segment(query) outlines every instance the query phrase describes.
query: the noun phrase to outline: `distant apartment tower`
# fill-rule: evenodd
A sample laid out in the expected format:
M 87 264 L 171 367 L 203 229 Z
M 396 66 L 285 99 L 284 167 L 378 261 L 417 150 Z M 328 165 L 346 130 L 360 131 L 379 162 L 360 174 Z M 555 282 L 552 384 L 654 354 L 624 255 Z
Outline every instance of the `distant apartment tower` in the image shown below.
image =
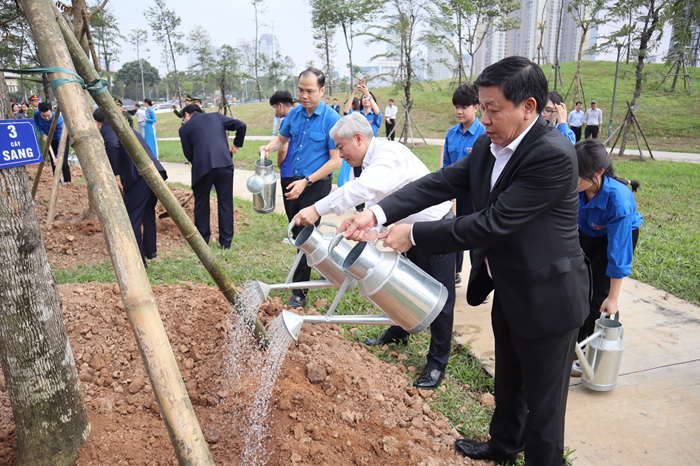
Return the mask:
M 439 80 L 450 79 L 453 75 L 456 67 L 454 58 L 444 45 L 433 44 L 428 46 L 427 47 L 426 62 L 427 67 L 425 71 L 425 77 L 429 80 Z
M 559 62 L 568 62 L 577 60 L 582 31 L 577 25 L 572 15 L 567 9 L 571 0 L 522 0 L 521 7 L 510 15 L 520 19 L 520 28 L 505 32 L 489 32 L 475 58 L 475 75 L 487 66 L 507 56 L 517 55 L 526 57 L 535 61 L 539 60 L 542 65 L 555 62 L 557 30 L 561 11 L 561 27 L 559 39 Z M 584 51 L 588 49 L 595 35 L 591 33 L 585 40 Z M 594 59 L 594 57 L 585 55 L 585 59 Z M 544 31 L 540 26 L 544 23 Z M 541 42 L 542 48 L 537 49 Z
M 279 42 L 275 36 L 271 34 L 261 34 L 258 45 L 258 51 L 259 55 L 264 55 L 270 58 L 275 57 L 280 50 Z

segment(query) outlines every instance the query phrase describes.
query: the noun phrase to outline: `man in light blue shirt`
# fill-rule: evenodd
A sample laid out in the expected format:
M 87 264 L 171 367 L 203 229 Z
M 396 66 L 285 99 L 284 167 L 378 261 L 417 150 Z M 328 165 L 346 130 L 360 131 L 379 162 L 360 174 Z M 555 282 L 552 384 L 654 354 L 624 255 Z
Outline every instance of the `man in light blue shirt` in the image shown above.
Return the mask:
M 330 130 L 340 118 L 337 112 L 322 102 L 325 89 L 325 75 L 319 69 L 309 68 L 300 74 L 298 84 L 298 93 L 301 106 L 292 108 L 285 118 L 278 135 L 268 144 L 261 147 L 267 156 L 271 152 L 278 152 L 291 138 L 293 147 L 292 166 L 292 174 L 294 181 L 290 183 L 284 196 L 290 200 L 290 215 L 295 215 L 302 209 L 310 206 L 330 193 L 332 184 L 332 172 L 340 167 L 341 161 L 334 141 L 329 135 Z M 309 281 L 311 270 L 303 256 L 294 274 L 294 282 Z M 294 295 L 289 303 L 290 308 L 305 307 L 307 290 L 294 290 Z M 302 230 L 297 226 L 293 231 L 295 236 Z
M 485 128 L 476 115 L 479 108 L 479 101 L 478 92 L 472 84 L 465 84 L 455 90 L 452 100 L 455 110 L 455 117 L 459 123 L 448 131 L 445 141 L 442 167 L 447 167 L 468 156 L 477 138 L 485 132 Z M 474 213 L 471 194 L 466 194 L 456 200 L 456 213 L 458 217 Z M 461 275 L 464 252 L 457 252 L 455 287 L 462 287 Z
M 583 122 L 585 113 L 582 110 L 582 102 L 578 101 L 575 105 L 575 109 L 569 113 L 568 120 L 570 129 L 572 130 L 575 136 L 575 140 L 576 142 L 580 141 Z

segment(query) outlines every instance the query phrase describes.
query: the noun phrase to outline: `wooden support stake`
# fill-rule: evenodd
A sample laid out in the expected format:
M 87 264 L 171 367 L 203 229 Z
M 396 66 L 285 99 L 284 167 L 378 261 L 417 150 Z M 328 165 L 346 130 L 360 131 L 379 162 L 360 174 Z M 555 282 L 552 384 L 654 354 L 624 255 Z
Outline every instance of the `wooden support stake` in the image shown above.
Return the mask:
M 109 91 L 93 97 L 112 128 L 146 182 L 169 214 L 218 287 L 237 312 L 243 312 L 237 308 L 237 294 L 233 283 L 178 201 L 162 178 L 122 115 Z M 59 11 L 55 9 L 59 26 L 63 35 L 77 72 L 86 83 L 100 78 L 90 64 L 89 60 L 67 24 L 61 17 Z M 247 316 L 241 314 L 257 341 L 264 347 L 269 343 L 262 324 L 256 317 L 249 322 Z
M 643 130 L 634 112 L 633 111 L 632 113 L 631 106 L 629 110 L 631 114 L 633 119 L 633 123 L 637 123 L 636 124 L 649 152 L 651 158 L 654 159 L 653 153 L 644 134 Z M 628 102 L 628 106 L 629 108 L 629 104 Z
M 56 163 L 53 175 L 52 190 L 50 199 L 47 220 L 47 231 L 51 230 L 55 214 L 59 184 L 62 171 L 62 168 L 66 146 L 68 144 L 67 131 L 63 131 L 59 142 L 58 151 L 59 152 Z
M 60 107 L 58 107 L 54 113 L 54 117 L 52 121 L 48 135 L 46 144 L 44 146 L 42 153 L 42 160 L 37 168 L 31 191 L 32 199 L 34 199 L 36 194 L 45 163 L 47 159 L 53 136 L 60 114 Z
M 77 82 L 68 82 L 56 88 L 55 93 L 61 103 L 65 122 L 64 130 L 70 134 L 87 183 L 90 205 L 97 215 L 101 225 L 120 289 L 126 313 L 178 460 L 181 466 L 215 466 L 187 393 L 165 331 L 124 204 L 107 158 L 104 143 L 94 122 L 89 96 Z M 65 25 L 60 13 L 50 0 L 20 0 L 26 19 L 30 26 L 37 49 L 40 62 L 44 67 L 61 67 L 73 71 L 73 64 L 58 24 Z M 50 73 L 50 79 L 72 78 L 68 73 Z M 71 38 L 78 43 L 71 30 Z

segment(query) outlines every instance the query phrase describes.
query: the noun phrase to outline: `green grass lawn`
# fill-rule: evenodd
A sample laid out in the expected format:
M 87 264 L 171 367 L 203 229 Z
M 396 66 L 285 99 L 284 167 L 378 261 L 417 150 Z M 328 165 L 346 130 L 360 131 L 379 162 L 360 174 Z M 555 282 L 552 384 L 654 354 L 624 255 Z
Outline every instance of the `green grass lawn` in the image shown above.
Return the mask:
M 660 89 L 660 83 L 668 70 L 665 64 L 646 64 L 645 69 L 645 81 L 637 115 L 653 149 L 692 152 L 700 151 L 697 134 L 700 130 L 700 99 L 682 90 L 682 84 L 674 94 Z M 444 138 L 447 130 L 456 124 L 451 103 L 452 89 L 449 88 L 450 80 L 414 84 L 412 95 L 414 102 L 412 116 L 419 126 L 421 133 L 428 138 Z M 602 135 L 606 137 L 611 106 L 615 67 L 615 62 L 593 61 L 583 61 L 582 66 L 582 77 L 586 103 L 595 98 L 603 112 L 604 122 Z M 267 102 L 234 106 L 235 117 L 246 122 L 249 135 L 271 135 L 274 111 Z M 613 130 L 621 123 L 626 111 L 625 101 L 631 100 L 635 83 L 634 64 L 621 63 L 616 97 Z M 157 114 L 158 121 L 157 126 L 160 137 L 176 137 L 181 121 L 172 113 Z M 389 97 L 399 103 L 403 95 L 396 87 L 372 89 L 382 110 L 386 107 Z M 574 75 L 576 62 L 560 64 L 565 85 L 562 94 L 566 95 Z M 700 89 L 700 69 L 690 67 L 691 84 L 695 90 Z M 347 99 L 347 94 L 334 94 L 341 104 Z M 567 106 L 572 109 L 572 94 L 567 100 Z M 545 65 L 544 72 L 549 78 L 551 69 Z M 382 127 L 379 135 L 385 135 Z

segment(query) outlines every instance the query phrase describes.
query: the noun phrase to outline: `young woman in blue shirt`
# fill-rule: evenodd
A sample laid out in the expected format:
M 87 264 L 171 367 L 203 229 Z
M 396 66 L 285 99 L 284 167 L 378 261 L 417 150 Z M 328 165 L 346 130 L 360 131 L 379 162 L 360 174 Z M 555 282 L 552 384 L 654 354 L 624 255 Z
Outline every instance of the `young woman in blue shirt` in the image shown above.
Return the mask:
M 618 312 L 618 300 L 623 278 L 630 274 L 634 250 L 636 246 L 643 218 L 636 210 L 636 203 L 633 192 L 641 185 L 638 181 L 628 181 L 616 176 L 613 165 L 603 144 L 597 140 L 589 138 L 578 142 L 575 146 L 578 160 L 579 182 L 579 236 L 581 247 L 591 263 L 593 298 L 590 303 L 590 314 L 579 332 L 578 341 L 580 342 L 594 332 L 595 320 L 599 319 L 602 312 L 612 315 Z M 580 375 L 575 364 L 572 375 Z

